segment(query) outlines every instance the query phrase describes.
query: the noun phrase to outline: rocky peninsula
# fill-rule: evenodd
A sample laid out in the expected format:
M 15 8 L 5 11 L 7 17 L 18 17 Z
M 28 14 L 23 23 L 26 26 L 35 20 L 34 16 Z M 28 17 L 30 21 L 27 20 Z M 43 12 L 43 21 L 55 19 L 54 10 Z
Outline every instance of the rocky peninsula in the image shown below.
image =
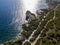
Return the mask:
M 14 41 L 10 41 L 3 44 L 4 45 L 60 45 L 60 4 L 59 4 L 55 6 L 51 9 L 41 9 L 36 12 L 37 13 L 37 17 L 34 13 L 29 12 L 31 11 L 26 11 L 26 18 L 27 22 L 22 25 L 23 31 L 21 32 L 21 36 L 17 39 Z

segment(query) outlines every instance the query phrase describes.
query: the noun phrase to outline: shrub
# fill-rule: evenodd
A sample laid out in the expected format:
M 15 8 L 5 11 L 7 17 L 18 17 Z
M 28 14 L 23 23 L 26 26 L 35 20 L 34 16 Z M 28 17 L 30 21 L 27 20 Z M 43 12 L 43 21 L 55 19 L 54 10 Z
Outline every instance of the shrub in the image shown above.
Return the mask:
M 22 45 L 31 45 L 31 43 L 27 41 Z

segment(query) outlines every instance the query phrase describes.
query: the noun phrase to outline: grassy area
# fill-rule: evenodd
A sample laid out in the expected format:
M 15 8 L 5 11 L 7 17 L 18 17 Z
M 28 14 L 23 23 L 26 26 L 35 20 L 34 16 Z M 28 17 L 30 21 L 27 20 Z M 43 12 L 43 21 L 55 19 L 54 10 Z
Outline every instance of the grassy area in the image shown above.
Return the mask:
M 27 41 L 22 45 L 31 45 L 31 43 Z

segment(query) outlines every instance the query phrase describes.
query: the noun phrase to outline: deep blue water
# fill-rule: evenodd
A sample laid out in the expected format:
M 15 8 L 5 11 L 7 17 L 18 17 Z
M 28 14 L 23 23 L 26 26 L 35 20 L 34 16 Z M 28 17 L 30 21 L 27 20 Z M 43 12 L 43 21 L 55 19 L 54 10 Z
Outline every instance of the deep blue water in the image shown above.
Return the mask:
M 22 28 L 21 27 L 23 26 L 21 26 L 24 21 L 25 17 L 23 14 L 24 8 L 22 1 L 23 0 L 0 0 L 0 43 L 3 43 L 10 40 L 15 39 L 18 34 L 20 33 Z M 37 5 L 37 9 L 44 8 L 45 7 L 44 2 L 45 1 L 41 1 L 39 0 L 38 4 Z M 42 4 L 42 5 L 41 6 L 41 4 Z
M 22 6 L 19 0 L 0 0 L 0 43 L 5 43 L 3 42 L 7 41 L 11 39 L 15 39 L 16 36 L 19 32 L 20 34 L 22 20 L 21 13 L 22 12 L 21 8 L 22 10 Z M 20 11 L 20 10 L 21 10 L 21 11 Z

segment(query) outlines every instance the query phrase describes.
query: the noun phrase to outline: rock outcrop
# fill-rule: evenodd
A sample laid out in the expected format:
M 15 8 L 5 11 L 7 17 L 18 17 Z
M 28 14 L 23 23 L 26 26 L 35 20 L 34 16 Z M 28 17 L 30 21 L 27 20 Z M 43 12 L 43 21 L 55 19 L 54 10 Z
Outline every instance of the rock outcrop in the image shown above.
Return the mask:
M 26 11 L 26 21 L 27 19 L 29 23 L 31 20 L 35 20 L 36 19 L 36 15 L 35 14 L 30 12 L 31 11 Z

